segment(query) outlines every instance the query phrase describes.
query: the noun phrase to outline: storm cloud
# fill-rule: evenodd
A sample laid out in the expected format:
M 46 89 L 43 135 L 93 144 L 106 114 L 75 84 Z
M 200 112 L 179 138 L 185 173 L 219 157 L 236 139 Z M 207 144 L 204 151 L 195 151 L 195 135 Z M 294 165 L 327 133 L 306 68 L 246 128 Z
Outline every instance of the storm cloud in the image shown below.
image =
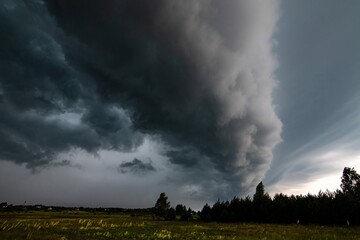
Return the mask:
M 272 51 L 273 43 L 272 39 L 279 13 L 277 1 L 247 1 L 227 0 L 223 1 L 113 0 L 103 2 L 95 0 L 52 0 L 46 1 L 36 0 L 20 1 L 1 0 L 0 12 L 1 50 L 0 63 L 0 111 L 4 113 L 0 119 L 0 159 L 25 164 L 30 168 L 49 164 L 57 159 L 59 154 L 79 149 L 95 154 L 100 150 L 132 152 L 142 145 L 146 136 L 160 142 L 164 147 L 162 154 L 167 157 L 170 164 L 180 175 L 169 178 L 178 183 L 188 176 L 184 184 L 193 184 L 198 194 L 209 188 L 215 197 L 242 193 L 262 179 L 272 159 L 272 150 L 281 140 L 280 136 L 282 125 L 274 110 L 272 102 L 272 92 L 276 84 L 273 73 L 278 65 Z M 156 170 L 154 167 L 135 158 L 132 162 L 125 162 L 120 165 L 120 170 L 131 171 L 138 169 Z
M 29 167 L 35 167 L 47 164 L 56 159 L 58 153 L 69 151 L 76 147 L 95 153 L 100 149 L 132 150 L 142 143 L 142 134 L 134 132 L 131 121 L 121 108 L 113 105 L 102 103 L 95 91 L 95 82 L 84 73 L 80 72 L 66 60 L 62 39 L 65 35 L 56 26 L 54 19 L 48 14 L 44 4 L 40 1 L 2 1 L 0 14 L 2 37 L 0 46 L 2 54 L 0 58 L 1 92 L 0 110 L 2 114 L 0 121 L 0 155 L 2 160 L 10 160 L 19 163 L 24 163 Z
M 142 175 L 151 172 L 156 171 L 156 170 L 152 164 L 151 162 L 146 163 L 136 158 L 135 158 L 131 161 L 127 162 L 123 162 L 123 163 L 119 165 L 118 170 L 119 172 L 124 173 L 131 172 L 134 174 Z

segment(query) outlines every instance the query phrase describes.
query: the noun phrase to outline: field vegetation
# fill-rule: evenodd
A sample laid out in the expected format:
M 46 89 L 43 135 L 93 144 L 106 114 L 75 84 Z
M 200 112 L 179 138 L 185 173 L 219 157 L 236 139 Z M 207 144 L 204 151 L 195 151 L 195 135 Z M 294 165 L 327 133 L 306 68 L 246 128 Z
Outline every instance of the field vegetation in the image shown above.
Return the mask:
M 16 213 L 9 213 L 0 215 L 0 239 L 39 239 L 75 240 L 98 239 L 211 239 L 281 239 L 360 239 L 360 227 L 338 226 L 300 225 L 295 224 L 291 225 L 266 224 L 244 223 L 224 223 L 189 221 L 167 221 L 155 219 L 150 215 L 142 215 L 138 216 L 123 214 L 118 214 L 108 215 L 83 212 L 45 212 L 37 211 L 24 213 L 20 212 Z

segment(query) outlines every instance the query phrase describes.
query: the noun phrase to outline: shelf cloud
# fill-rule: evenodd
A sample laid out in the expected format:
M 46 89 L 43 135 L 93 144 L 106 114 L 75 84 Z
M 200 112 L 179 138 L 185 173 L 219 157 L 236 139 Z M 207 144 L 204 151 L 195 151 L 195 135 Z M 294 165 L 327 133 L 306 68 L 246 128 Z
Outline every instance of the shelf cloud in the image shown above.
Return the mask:
M 263 178 L 273 158 L 272 151 L 281 140 L 282 124 L 275 112 L 271 94 L 276 85 L 273 74 L 278 64 L 272 50 L 275 43 L 273 37 L 279 15 L 279 3 L 275 1 L 249 1 L 227 0 L 222 1 L 128 0 L 115 1 L 79 0 L 27 0 L 5 0 L 0 2 L 0 30 L 3 36 L 0 40 L 0 111 L 5 113 L 0 119 L 0 159 L 26 165 L 28 169 L 51 164 L 63 153 L 78 149 L 95 154 L 101 150 L 124 152 L 136 152 L 147 136 L 165 146 L 160 154 L 167 158 L 169 166 L 180 174 L 171 178 L 174 184 L 192 184 L 195 194 L 203 194 L 208 188 L 212 195 L 226 197 L 245 192 Z M 119 167 L 119 172 L 159 172 L 152 165 L 136 158 L 129 162 L 123 162 Z M 218 184 L 209 188 L 210 183 Z

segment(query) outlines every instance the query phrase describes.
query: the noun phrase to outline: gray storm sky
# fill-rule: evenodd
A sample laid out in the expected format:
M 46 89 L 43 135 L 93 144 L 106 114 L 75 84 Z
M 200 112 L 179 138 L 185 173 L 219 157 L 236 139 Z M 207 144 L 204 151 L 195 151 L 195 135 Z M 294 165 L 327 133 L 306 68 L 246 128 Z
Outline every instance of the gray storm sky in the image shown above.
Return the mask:
M 279 59 L 280 65 L 275 74 L 280 82 L 274 93 L 278 114 L 283 123 L 283 143 L 277 147 L 270 171 L 268 171 L 265 179 L 268 185 L 272 185 L 272 191 L 288 191 L 294 193 L 316 193 L 320 190 L 339 188 L 342 169 L 347 166 L 359 169 L 360 159 L 359 145 L 360 67 L 360 17 L 357 13 L 360 8 L 359 1 L 283 1 L 281 5 L 282 12 L 276 36 L 279 42 L 276 52 Z
M 0 200 L 18 204 L 22 202 L 74 206 L 135 207 L 152 207 L 160 192 L 166 192 L 172 204 L 183 203 L 197 209 L 208 202 L 250 194 L 261 179 L 270 193 L 280 192 L 301 194 L 339 187 L 341 172 L 344 166 L 357 168 L 360 160 L 360 108 L 360 3 L 356 1 L 324 0 L 320 1 L 236 1 L 144 1 L 112 0 L 105 4 L 95 0 L 87 1 L 0 0 L 0 95 Z

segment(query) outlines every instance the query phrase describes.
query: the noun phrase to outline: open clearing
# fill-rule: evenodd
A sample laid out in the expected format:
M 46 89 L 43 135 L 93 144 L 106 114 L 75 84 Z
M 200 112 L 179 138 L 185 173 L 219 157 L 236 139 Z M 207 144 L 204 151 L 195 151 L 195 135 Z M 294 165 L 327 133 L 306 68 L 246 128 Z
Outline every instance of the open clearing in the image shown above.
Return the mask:
M 235 224 L 169 221 L 154 220 L 151 216 L 134 216 L 117 214 L 112 215 L 81 213 L 72 213 L 68 212 L 64 213 L 31 212 L 29 213 L 4 214 L 0 215 L 0 239 L 55 239 L 59 240 L 86 239 L 263 239 L 261 240 L 277 239 L 360 239 L 360 227 L 334 226 L 335 227 L 321 226 L 284 225 L 266 224 L 253 224 L 243 223 Z

